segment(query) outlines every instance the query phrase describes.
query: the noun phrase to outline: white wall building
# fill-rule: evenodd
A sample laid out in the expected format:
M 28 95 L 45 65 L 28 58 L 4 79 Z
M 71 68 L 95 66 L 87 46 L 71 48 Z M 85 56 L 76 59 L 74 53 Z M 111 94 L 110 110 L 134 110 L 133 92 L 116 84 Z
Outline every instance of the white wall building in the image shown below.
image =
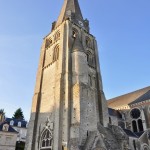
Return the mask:
M 0 126 L 0 150 L 15 150 L 17 137 L 18 133 L 18 132 L 11 127 L 7 122 L 3 122 Z
M 20 119 L 6 118 L 6 123 L 7 121 L 9 125 L 15 129 L 18 133 L 17 137 L 17 141 L 26 142 L 27 127 L 27 121 Z

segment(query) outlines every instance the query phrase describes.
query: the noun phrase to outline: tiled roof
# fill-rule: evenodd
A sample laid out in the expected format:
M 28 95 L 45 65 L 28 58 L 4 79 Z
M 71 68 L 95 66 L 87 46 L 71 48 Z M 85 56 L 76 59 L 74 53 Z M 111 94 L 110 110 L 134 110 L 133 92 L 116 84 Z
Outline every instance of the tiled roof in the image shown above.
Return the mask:
M 135 133 L 139 138 L 142 134 L 143 136 L 144 131 L 142 132 L 137 132 Z
M 18 126 L 18 122 L 21 122 L 21 126 L 22 128 L 26 128 L 27 122 L 27 121 L 20 119 L 7 118 L 4 120 L 10 124 L 10 120 L 11 122 L 13 119 L 14 123 L 13 126 Z
M 108 107 L 113 108 L 120 107 L 124 105 L 127 105 L 135 100 L 150 90 L 150 86 L 130 93 L 124 95 L 111 99 L 107 101 L 108 105 Z
M 110 116 L 115 116 L 119 118 L 122 118 L 122 116 L 119 111 L 111 108 L 108 108 L 108 112 Z
M 0 126 L 0 131 L 3 131 L 3 126 L 4 124 L 8 124 L 9 126 L 7 133 L 8 132 L 19 133 L 15 130 L 5 121 L 6 122 L 1 123 Z
M 141 102 L 148 100 L 150 100 L 150 90 L 143 95 L 138 98 L 134 101 L 130 103 L 129 104 L 129 105 Z
M 138 136 L 130 130 L 126 129 L 123 129 L 126 134 L 130 137 L 138 138 Z

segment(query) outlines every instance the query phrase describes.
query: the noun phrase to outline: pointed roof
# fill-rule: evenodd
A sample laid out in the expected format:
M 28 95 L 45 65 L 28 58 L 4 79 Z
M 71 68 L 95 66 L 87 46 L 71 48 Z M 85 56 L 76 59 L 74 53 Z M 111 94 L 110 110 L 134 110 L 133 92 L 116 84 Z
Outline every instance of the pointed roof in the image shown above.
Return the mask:
M 62 23 L 63 21 L 71 15 L 72 12 L 74 16 L 75 21 L 76 20 L 83 21 L 83 18 L 80 8 L 78 1 L 79 0 L 64 0 L 64 3 L 60 14 L 56 23 L 56 24 L 55 28 L 56 27 Z

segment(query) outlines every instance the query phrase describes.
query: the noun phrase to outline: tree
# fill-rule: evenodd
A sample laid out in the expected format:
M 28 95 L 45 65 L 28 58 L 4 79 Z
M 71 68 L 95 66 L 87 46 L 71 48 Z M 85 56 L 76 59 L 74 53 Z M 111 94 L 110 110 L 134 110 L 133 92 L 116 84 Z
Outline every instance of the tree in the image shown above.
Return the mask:
M 6 115 L 5 114 L 4 109 L 0 109 L 0 114 Z
M 23 119 L 24 121 L 24 117 L 23 112 L 21 108 L 18 108 L 14 113 L 13 117 L 11 118 L 16 119 Z
M 3 122 L 5 118 L 5 114 L 4 109 L 0 109 L 0 122 Z

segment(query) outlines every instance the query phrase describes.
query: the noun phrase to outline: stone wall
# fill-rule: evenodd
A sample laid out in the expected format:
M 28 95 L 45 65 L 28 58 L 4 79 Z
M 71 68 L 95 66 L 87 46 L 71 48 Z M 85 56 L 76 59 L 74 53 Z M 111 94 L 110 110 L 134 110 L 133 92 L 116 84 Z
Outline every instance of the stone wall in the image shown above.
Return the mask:
M 0 150 L 15 150 L 17 138 L 17 133 L 4 132 L 0 132 Z

